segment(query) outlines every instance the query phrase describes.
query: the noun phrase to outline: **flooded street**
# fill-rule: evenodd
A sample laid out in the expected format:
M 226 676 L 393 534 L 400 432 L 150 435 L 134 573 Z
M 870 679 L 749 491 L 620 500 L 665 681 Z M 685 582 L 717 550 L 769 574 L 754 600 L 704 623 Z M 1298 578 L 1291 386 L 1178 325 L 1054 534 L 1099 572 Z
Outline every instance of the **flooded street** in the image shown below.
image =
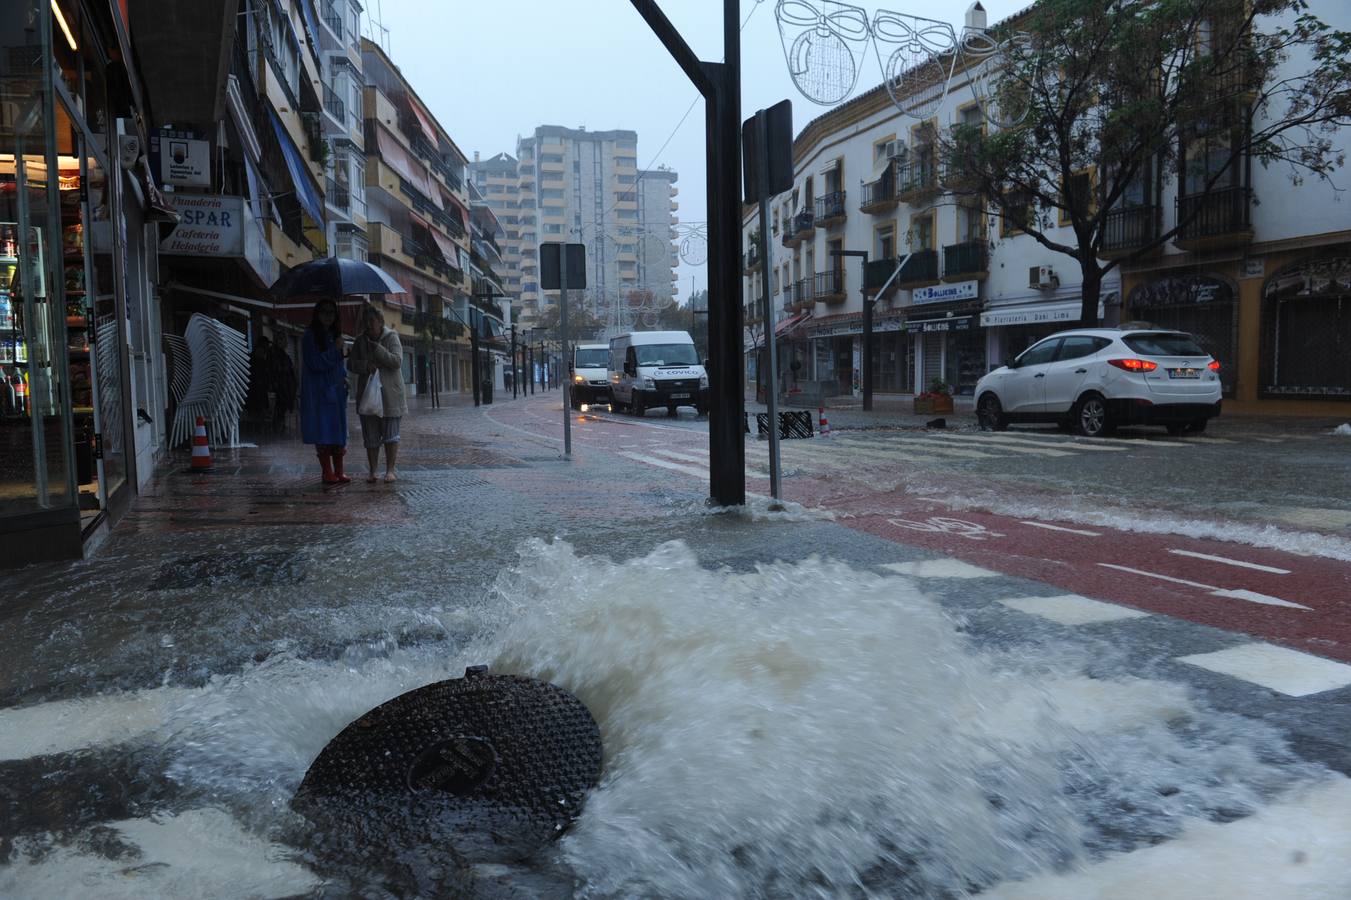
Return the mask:
M 243 450 L 209 481 L 170 473 L 92 561 L 26 572 L 27 592 L 5 613 L 4 708 L 0 710 L 0 793 L 11 813 L 0 831 L 0 896 L 269 897 L 415 896 L 552 897 L 1140 897 L 1149 872 L 1196 883 L 1196 897 L 1215 896 L 1220 875 L 1242 888 L 1224 896 L 1303 896 L 1300 885 L 1351 886 L 1351 825 L 1339 814 L 1351 791 L 1301 723 L 1326 711 L 1223 684 L 1213 674 L 1174 662 L 1159 648 L 1218 649 L 1226 639 L 1212 628 L 1139 615 L 1102 615 L 1075 628 L 1026 613 L 1028 598 L 1056 598 L 1046 585 L 993 573 L 963 578 L 955 560 L 843 527 L 826 509 L 709 511 L 699 482 L 650 469 L 582 441 L 569 465 L 521 419 L 456 409 L 410 421 L 408 477 L 396 487 L 355 485 L 341 493 L 310 485 L 295 449 Z M 350 721 L 392 697 L 478 666 L 551 681 L 582 699 L 601 727 L 605 767 L 576 824 L 545 851 L 523 857 L 465 844 L 430 820 L 393 829 L 373 810 L 356 831 L 318 830 L 288 806 L 312 759 Z

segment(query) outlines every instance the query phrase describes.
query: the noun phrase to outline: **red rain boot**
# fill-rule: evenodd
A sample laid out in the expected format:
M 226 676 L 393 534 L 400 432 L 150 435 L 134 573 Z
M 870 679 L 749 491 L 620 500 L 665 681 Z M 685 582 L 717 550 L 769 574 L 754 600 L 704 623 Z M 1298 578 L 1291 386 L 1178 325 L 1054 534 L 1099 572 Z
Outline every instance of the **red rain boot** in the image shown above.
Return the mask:
M 332 464 L 333 455 L 327 445 L 319 445 L 316 450 L 322 470 L 322 480 L 324 484 L 334 484 L 338 483 L 334 474 Z
M 345 446 L 335 447 L 331 455 L 333 463 L 335 483 L 344 485 L 351 483 L 352 479 L 344 473 L 344 458 L 347 452 Z

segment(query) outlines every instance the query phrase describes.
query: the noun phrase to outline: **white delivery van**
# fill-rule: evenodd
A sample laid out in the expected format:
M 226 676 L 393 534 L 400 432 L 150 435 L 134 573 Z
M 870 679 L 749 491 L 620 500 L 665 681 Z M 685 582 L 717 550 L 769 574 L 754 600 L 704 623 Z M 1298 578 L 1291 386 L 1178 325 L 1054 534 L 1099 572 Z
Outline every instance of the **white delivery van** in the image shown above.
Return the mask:
M 572 408 L 579 409 L 583 404 L 610 403 L 610 391 L 608 373 L 609 348 L 607 344 L 588 343 L 575 345 L 573 351 L 573 358 L 570 368 L 570 396 Z
M 672 417 L 679 406 L 694 406 L 700 415 L 707 414 L 709 399 L 709 381 L 704 366 L 700 363 L 693 340 L 687 332 L 677 331 L 627 332 L 612 338 L 609 345 L 609 379 L 612 409 L 629 411 L 642 416 L 648 408 L 665 407 Z

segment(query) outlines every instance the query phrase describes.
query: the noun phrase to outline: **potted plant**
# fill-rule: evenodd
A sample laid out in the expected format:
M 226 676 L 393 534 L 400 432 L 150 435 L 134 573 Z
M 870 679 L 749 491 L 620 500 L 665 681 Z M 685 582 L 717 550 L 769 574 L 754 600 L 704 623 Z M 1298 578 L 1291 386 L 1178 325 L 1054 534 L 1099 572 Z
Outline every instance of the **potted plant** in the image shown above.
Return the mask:
M 918 415 L 929 415 L 945 413 L 952 413 L 954 409 L 951 387 L 939 377 L 934 377 L 926 391 L 917 395 L 914 399 L 914 413 Z

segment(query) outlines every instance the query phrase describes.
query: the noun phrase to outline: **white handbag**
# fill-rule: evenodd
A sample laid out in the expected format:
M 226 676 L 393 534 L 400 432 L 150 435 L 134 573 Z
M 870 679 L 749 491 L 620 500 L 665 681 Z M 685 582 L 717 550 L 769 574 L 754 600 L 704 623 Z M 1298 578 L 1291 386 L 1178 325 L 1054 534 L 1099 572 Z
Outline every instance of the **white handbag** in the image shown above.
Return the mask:
M 384 417 L 383 395 L 378 367 L 369 377 L 358 404 L 358 411 L 359 415 Z

